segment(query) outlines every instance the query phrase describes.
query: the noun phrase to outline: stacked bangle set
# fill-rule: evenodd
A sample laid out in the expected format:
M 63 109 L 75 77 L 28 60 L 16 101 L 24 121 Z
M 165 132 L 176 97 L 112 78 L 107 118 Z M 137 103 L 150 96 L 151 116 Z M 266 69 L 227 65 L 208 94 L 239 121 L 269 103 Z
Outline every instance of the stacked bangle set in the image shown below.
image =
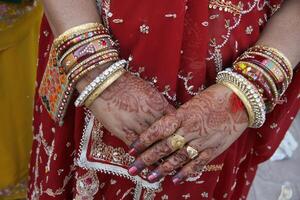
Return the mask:
M 70 29 L 58 37 L 53 41 L 47 66 L 39 91 L 42 101 L 50 115 L 55 121 L 62 125 L 65 114 L 72 95 L 75 90 L 76 83 L 85 75 L 89 72 L 106 64 L 113 63 L 107 68 L 101 74 L 87 86 L 79 96 L 75 102 L 75 106 L 90 106 L 100 94 L 121 76 L 125 73 L 125 68 L 127 61 L 119 59 L 119 55 L 114 42 L 109 34 L 108 30 L 98 23 L 88 23 Z
M 219 72 L 217 76 L 217 83 L 221 84 L 231 89 L 240 99 L 243 103 L 247 111 L 249 120 L 249 127 L 254 128 L 260 128 L 264 123 L 266 113 L 271 112 L 280 101 L 281 96 L 283 95 L 291 81 L 293 76 L 293 69 L 288 59 L 280 52 L 276 49 L 262 45 L 257 45 L 245 51 L 234 63 L 232 69 L 228 69 L 224 71 Z

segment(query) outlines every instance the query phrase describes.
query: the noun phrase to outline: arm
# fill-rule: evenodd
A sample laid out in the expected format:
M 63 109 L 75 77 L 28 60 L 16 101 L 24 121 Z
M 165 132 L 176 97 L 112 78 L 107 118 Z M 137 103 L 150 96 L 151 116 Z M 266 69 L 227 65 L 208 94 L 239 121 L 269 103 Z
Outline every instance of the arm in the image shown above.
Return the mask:
M 100 20 L 96 6 L 95 1 L 93 0 L 66 0 L 62 1 L 52 0 L 42 0 L 45 9 L 45 13 L 50 24 L 55 37 L 61 34 L 67 30 L 71 28 L 85 23 L 94 22 L 100 22 Z
M 269 21 L 258 42 L 258 44 L 263 44 L 274 47 L 284 53 L 291 62 L 294 68 L 300 61 L 300 47 L 299 49 L 300 41 L 300 36 L 299 38 L 300 30 L 300 0 L 287 0 L 276 14 L 275 13 Z

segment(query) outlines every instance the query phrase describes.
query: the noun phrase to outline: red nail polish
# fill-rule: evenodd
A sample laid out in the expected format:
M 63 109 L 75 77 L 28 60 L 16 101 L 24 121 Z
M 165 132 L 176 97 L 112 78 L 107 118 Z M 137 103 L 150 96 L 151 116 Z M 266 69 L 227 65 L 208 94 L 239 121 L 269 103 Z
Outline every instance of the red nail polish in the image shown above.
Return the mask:
M 181 179 L 177 178 L 175 178 L 172 180 L 175 185 L 178 185 L 181 181 Z
M 133 176 L 137 175 L 137 171 L 138 171 L 137 167 L 134 166 L 132 167 L 128 170 L 129 174 Z
M 136 152 L 135 148 L 133 148 L 129 151 L 129 155 L 134 156 L 135 156 L 137 152 Z

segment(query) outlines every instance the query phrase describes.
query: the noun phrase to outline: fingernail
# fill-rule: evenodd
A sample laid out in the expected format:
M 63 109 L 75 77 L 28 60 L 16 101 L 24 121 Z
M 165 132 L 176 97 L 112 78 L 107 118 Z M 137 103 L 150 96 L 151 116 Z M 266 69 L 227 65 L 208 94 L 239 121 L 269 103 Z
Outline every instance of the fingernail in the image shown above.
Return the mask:
M 140 173 L 146 166 L 141 160 L 137 160 L 130 166 L 128 172 L 129 170 L 130 175 L 134 176 Z
M 135 148 L 133 148 L 129 151 L 129 155 L 134 156 L 136 155 L 137 151 L 136 152 Z
M 137 175 L 137 171 L 138 171 L 137 167 L 133 166 L 131 167 L 130 167 L 128 171 L 130 175 L 134 176 Z
M 137 140 L 132 143 L 129 147 L 132 149 L 130 150 L 134 149 L 136 154 L 138 154 L 144 149 L 142 144 L 139 140 L 138 138 Z
M 159 174 L 154 172 L 153 172 L 148 176 L 148 180 L 151 182 L 153 182 L 157 181 Z
M 182 179 L 175 177 L 177 178 L 173 178 L 172 180 L 175 185 L 176 185 L 180 184 L 181 180 Z

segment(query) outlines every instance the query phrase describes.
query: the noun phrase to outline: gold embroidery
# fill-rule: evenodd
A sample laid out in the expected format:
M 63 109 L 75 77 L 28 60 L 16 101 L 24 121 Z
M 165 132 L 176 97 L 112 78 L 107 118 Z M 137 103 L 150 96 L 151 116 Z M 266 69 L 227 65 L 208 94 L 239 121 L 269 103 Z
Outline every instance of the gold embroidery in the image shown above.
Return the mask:
M 92 152 L 91 150 L 92 157 L 96 160 L 102 160 L 107 161 L 111 163 L 120 165 L 124 166 L 128 166 L 134 161 L 134 157 L 125 152 L 126 151 L 122 148 L 118 147 L 115 148 L 111 146 L 105 144 L 102 140 L 103 137 L 102 124 L 98 122 L 95 119 L 95 124 L 93 129 L 92 132 Z
M 226 12 L 231 13 L 234 15 L 238 15 L 242 14 L 243 9 L 243 5 L 240 1 L 238 4 L 239 5 L 234 5 L 231 1 L 219 0 L 210 0 L 209 7 L 209 8 L 214 9 L 218 9 L 220 11 L 224 10 L 222 11 Z

